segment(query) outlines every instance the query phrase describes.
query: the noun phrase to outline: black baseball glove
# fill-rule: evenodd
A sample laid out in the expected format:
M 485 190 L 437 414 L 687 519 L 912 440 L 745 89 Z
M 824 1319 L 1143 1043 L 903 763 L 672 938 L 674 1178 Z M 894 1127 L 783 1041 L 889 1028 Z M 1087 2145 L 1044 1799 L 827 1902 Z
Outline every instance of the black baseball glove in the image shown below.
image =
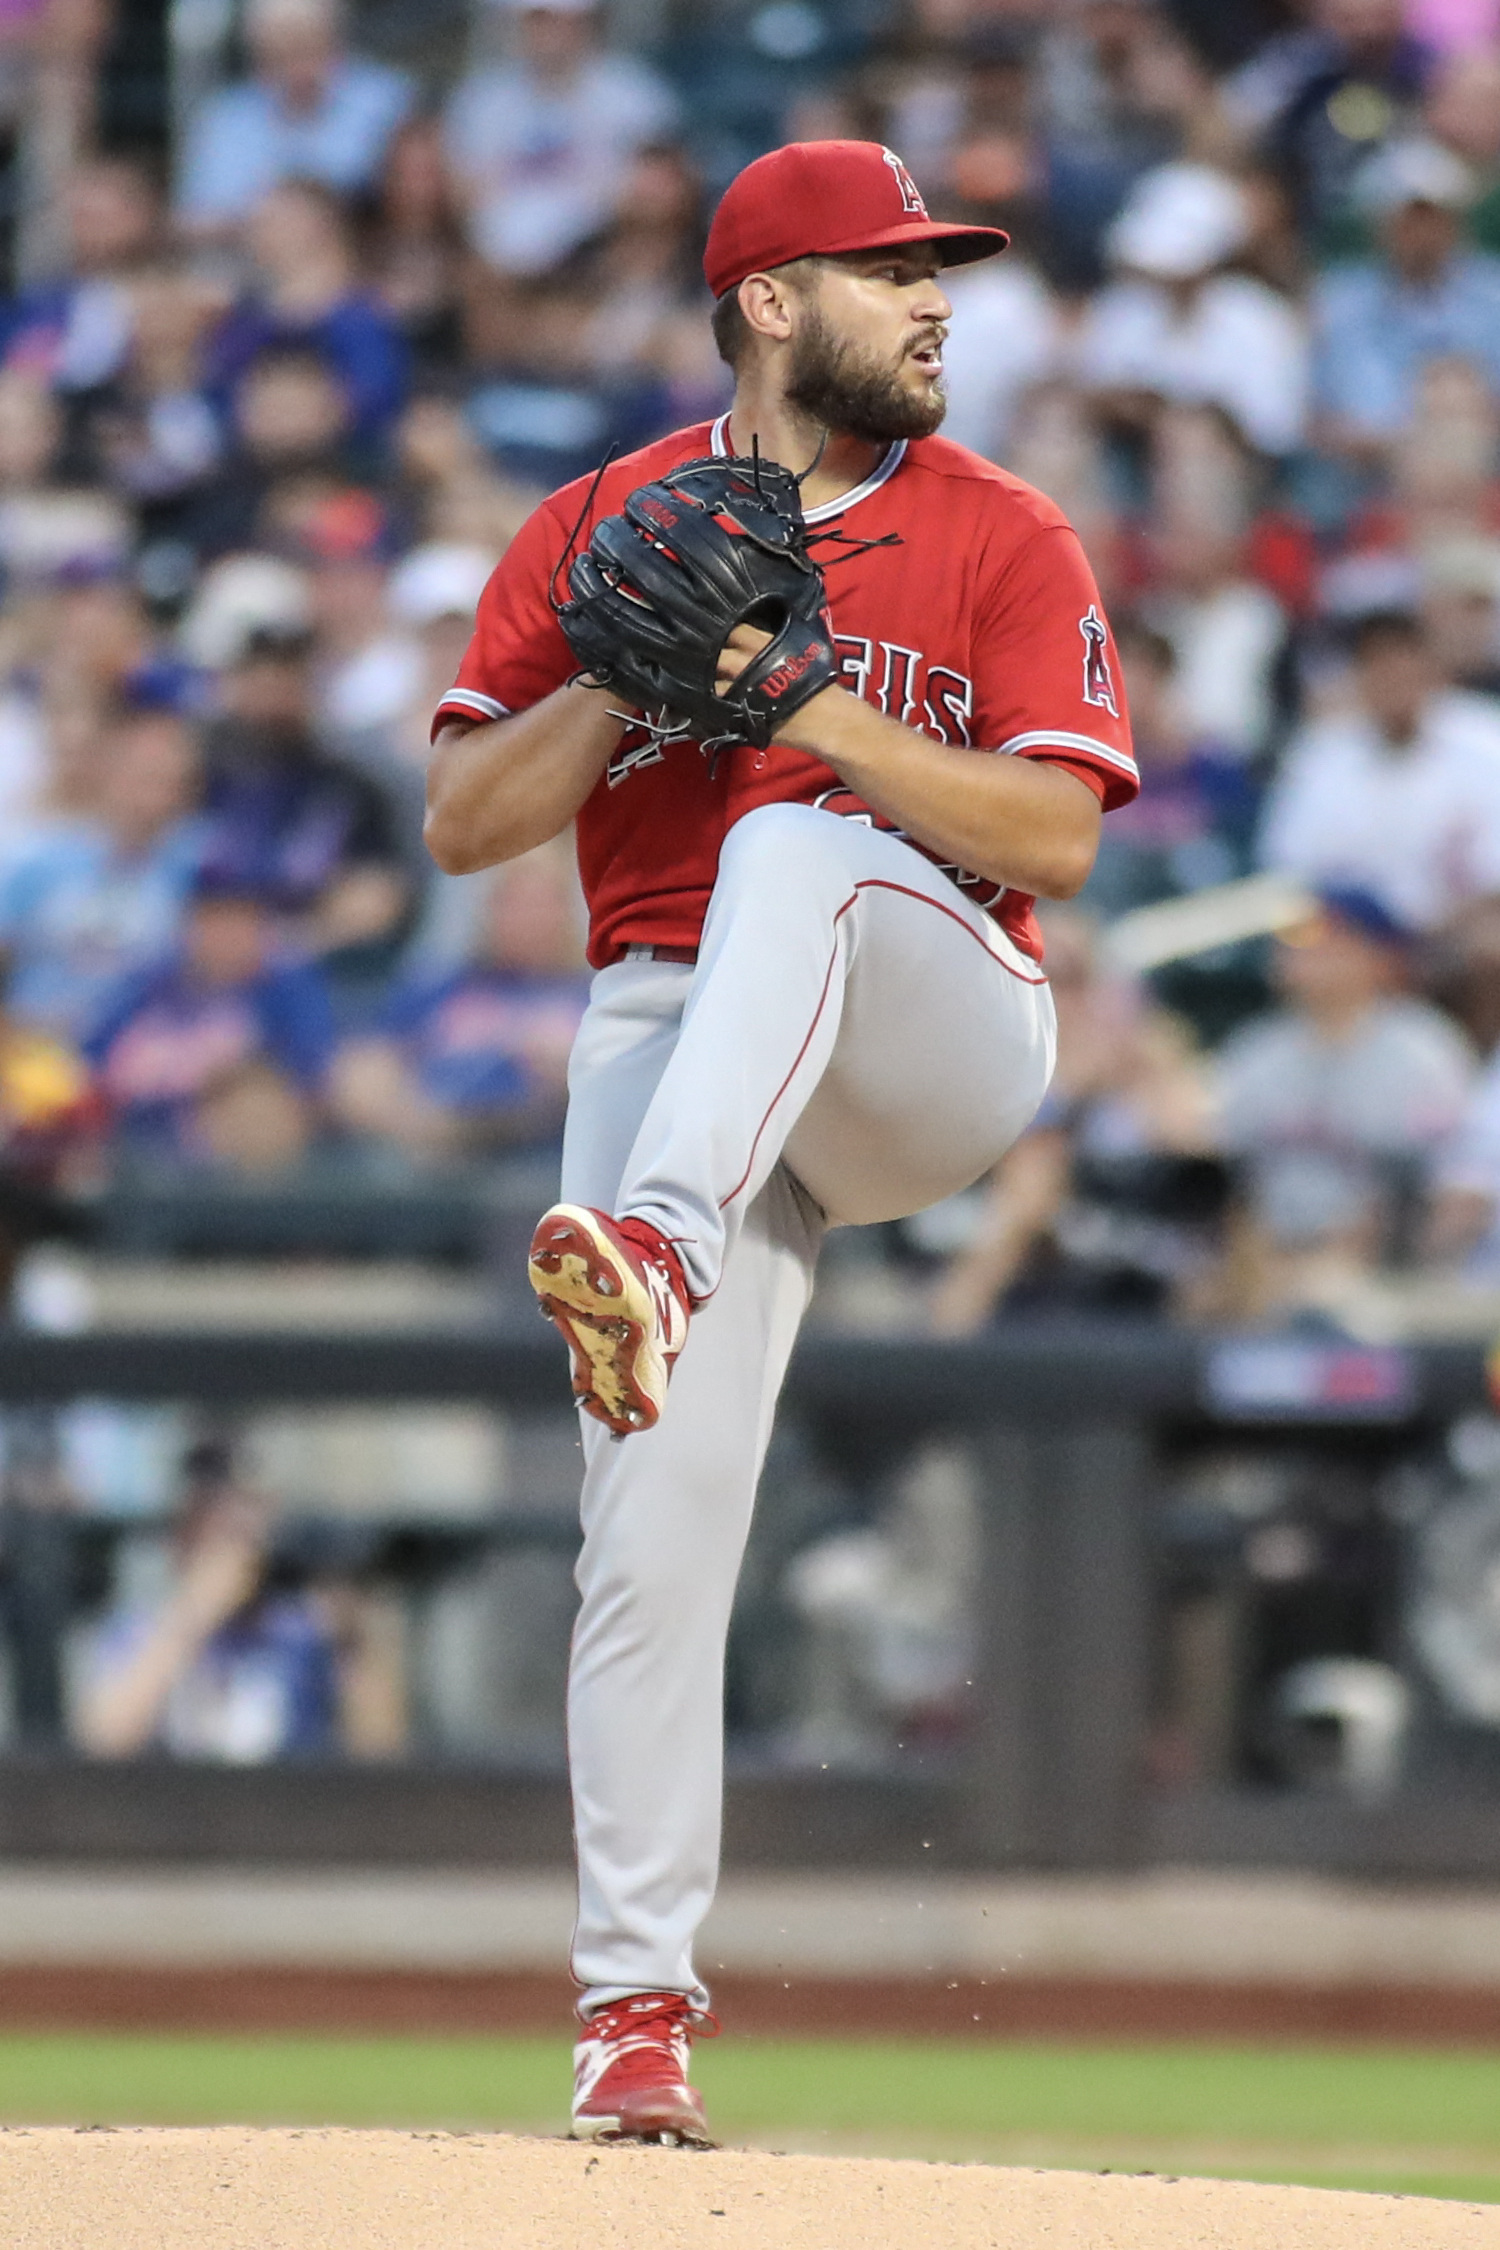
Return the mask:
M 787 470 L 764 461 L 730 457 L 693 460 L 630 493 L 621 513 L 602 519 L 572 566 L 558 620 L 586 675 L 638 708 L 661 735 L 691 735 L 706 747 L 740 741 L 763 747 L 781 723 L 838 676 L 838 663 L 824 611 L 826 598 L 822 572 L 810 555 L 797 480 Z M 715 691 L 717 659 L 731 633 L 742 623 L 762 629 L 771 639 L 722 696 Z

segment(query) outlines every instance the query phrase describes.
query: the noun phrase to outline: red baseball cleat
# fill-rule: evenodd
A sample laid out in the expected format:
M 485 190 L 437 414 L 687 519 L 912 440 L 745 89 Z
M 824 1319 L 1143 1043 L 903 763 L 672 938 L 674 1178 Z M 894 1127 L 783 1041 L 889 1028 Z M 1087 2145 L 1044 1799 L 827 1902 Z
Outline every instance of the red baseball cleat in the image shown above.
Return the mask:
M 683 1995 L 650 1992 L 611 2003 L 592 2016 L 575 2048 L 575 2081 L 571 2134 L 578 2139 L 642 2141 L 667 2146 L 712 2147 L 701 2099 L 686 2078 L 691 2037 L 717 2034 L 717 2018 L 694 2009 Z
M 585 1410 L 620 1436 L 651 1428 L 662 1413 L 670 1370 L 686 1339 L 691 1304 L 679 1260 L 662 1236 L 646 1222 L 628 1218 L 619 1221 L 587 1207 L 559 1203 L 544 1216 L 533 1235 L 528 1271 L 542 1309 L 567 1339 L 573 1358 L 573 1389 Z

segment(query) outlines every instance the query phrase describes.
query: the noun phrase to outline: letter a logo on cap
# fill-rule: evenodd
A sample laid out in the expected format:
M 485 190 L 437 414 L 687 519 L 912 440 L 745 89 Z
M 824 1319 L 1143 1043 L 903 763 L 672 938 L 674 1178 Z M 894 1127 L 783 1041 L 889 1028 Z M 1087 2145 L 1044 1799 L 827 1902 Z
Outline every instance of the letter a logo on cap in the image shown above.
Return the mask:
M 882 154 L 885 164 L 891 169 L 900 191 L 905 212 L 926 219 L 929 215 L 922 196 L 901 159 L 888 147 L 882 147 Z

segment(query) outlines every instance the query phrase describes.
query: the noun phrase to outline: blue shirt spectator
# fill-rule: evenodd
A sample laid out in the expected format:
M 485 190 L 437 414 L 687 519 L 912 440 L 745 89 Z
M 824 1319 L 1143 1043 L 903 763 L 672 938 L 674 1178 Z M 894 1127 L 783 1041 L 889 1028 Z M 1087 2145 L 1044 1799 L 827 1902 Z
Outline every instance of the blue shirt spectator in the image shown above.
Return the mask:
M 580 960 L 576 881 L 563 855 L 547 846 L 501 869 L 489 882 L 476 941 L 466 961 L 417 973 L 394 992 L 372 1034 L 346 1043 L 331 1080 L 331 1101 L 343 1122 L 361 1135 L 400 1146 L 418 1158 L 445 1157 L 552 1137 L 560 1130 L 565 1100 L 567 1061 L 588 994 Z
M 288 346 L 315 351 L 339 377 L 348 401 L 354 435 L 367 438 L 381 433 L 405 403 L 409 355 L 395 319 L 360 285 L 347 222 L 335 195 L 315 183 L 295 180 L 273 190 L 257 208 L 246 234 L 257 268 L 257 287 L 229 312 L 208 343 L 208 381 L 226 397 L 249 365 L 270 346 Z
M 577 976 L 517 974 L 501 966 L 478 963 L 403 984 L 392 996 L 383 1015 L 382 1030 L 403 1048 L 419 1086 L 429 1099 L 444 1109 L 476 1118 L 495 1112 L 524 1113 L 556 1094 L 559 1062 L 564 1064 L 582 1013 L 583 993 Z
M 218 1627 L 171 1686 L 150 1744 L 178 1757 L 245 1765 L 337 1752 L 337 1660 L 332 1631 L 306 1594 L 290 1592 L 263 1598 Z M 158 1613 L 140 1607 L 120 1612 L 105 1624 L 91 1648 L 92 1691 L 99 1697 L 146 1652 L 158 1628 Z
M 92 157 L 76 166 L 66 179 L 61 198 L 68 253 L 67 270 L 30 283 L 0 319 L 6 364 L 45 374 L 59 391 L 89 392 L 117 376 L 129 351 L 134 321 L 132 279 L 157 246 L 161 220 L 161 195 L 145 167 L 126 156 Z
M 103 802 L 98 822 L 41 823 L 19 840 L 0 869 L 0 945 L 9 967 L 4 999 L 8 1014 L 76 1043 L 88 1038 L 126 976 L 157 964 L 174 950 L 203 836 L 195 811 L 199 776 L 196 746 L 186 722 L 172 710 L 145 708 L 124 711 L 111 730 L 103 766 Z
M 1315 387 L 1330 441 L 1357 450 L 1383 446 L 1400 436 L 1415 412 L 1417 383 L 1425 366 L 1436 360 L 1459 357 L 1476 367 L 1493 393 L 1500 394 L 1500 258 L 1461 248 L 1461 216 L 1473 193 L 1463 165 L 1435 144 L 1413 142 L 1394 146 L 1373 161 L 1362 179 L 1361 200 L 1379 223 L 1381 256 L 1328 270 L 1316 285 L 1310 302 L 1315 336 Z
M 334 1023 L 329 990 L 316 964 L 286 956 L 277 947 L 274 920 L 264 901 L 245 886 L 210 875 L 201 877 L 179 952 L 165 966 L 130 980 L 86 1045 L 122 1142 L 144 1153 L 188 1162 L 217 1160 L 265 1169 L 303 1153 L 314 1122 L 313 1107 L 334 1046 Z
M 126 1601 L 108 1614 L 93 1637 L 81 1680 L 76 1722 L 80 1743 L 95 1755 L 121 1758 L 156 1748 L 173 1755 L 242 1764 L 336 1752 L 340 1746 L 340 1654 L 334 1619 L 317 1591 L 275 1584 L 272 1517 L 264 1500 L 236 1487 L 220 1446 L 197 1446 L 186 1460 L 187 1485 L 174 1527 L 168 1584 L 155 1602 Z
M 310 638 L 296 629 L 280 633 L 268 628 L 253 634 L 224 673 L 221 714 L 206 729 L 206 805 L 209 824 L 204 860 L 222 882 L 234 881 L 275 902 L 283 913 L 317 915 L 341 880 L 361 871 L 387 874 L 395 886 L 386 920 L 394 920 L 408 905 L 397 823 L 392 803 L 370 776 L 324 752 L 311 726 Z
M 377 176 L 389 139 L 412 106 L 416 88 L 403 72 L 340 51 L 336 0 L 251 0 L 245 26 L 255 73 L 250 80 L 210 95 L 189 130 L 179 173 L 178 207 L 187 225 L 206 232 L 240 223 L 271 187 L 292 176 L 316 179 L 343 195 L 369 188 Z

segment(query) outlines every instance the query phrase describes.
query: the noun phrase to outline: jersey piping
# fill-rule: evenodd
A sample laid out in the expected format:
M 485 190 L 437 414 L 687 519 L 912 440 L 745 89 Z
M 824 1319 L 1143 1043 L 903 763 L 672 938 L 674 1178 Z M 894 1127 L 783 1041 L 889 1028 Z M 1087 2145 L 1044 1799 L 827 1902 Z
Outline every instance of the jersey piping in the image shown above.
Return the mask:
M 441 699 L 439 710 L 459 706 L 492 720 L 505 718 L 513 715 L 509 707 L 497 700 L 472 689 L 450 688 Z
M 844 495 L 804 512 L 804 521 L 809 525 L 824 523 L 849 510 L 883 486 L 901 465 L 907 450 L 907 440 L 895 440 L 869 477 Z M 714 424 L 711 435 L 711 448 L 716 457 L 729 457 L 728 431 L 730 416 L 727 412 Z
M 999 755 L 1015 754 L 1027 749 L 1045 746 L 1071 749 L 1088 757 L 1102 759 L 1138 781 L 1138 769 L 1133 758 L 1096 738 L 1064 730 L 1040 729 L 1013 736 L 997 747 Z

